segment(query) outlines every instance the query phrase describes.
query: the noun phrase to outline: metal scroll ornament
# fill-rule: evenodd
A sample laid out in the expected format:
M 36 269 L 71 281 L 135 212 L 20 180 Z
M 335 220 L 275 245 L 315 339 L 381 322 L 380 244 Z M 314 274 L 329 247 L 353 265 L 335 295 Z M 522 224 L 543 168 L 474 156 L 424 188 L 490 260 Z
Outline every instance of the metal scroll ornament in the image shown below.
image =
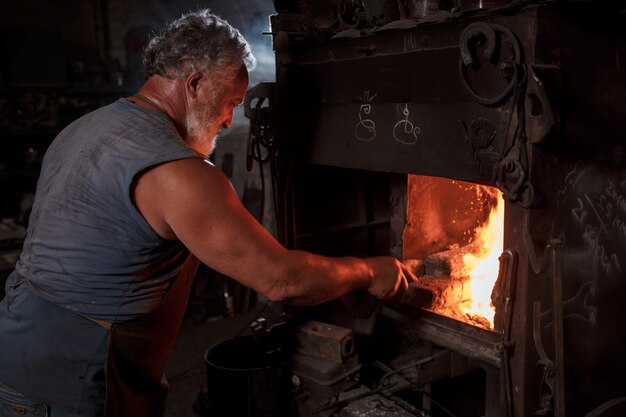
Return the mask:
M 490 25 L 482 22 L 471 23 L 460 35 L 460 50 L 459 71 L 461 81 L 474 100 L 486 106 L 492 106 L 500 104 L 512 94 L 524 72 L 522 64 L 522 50 L 516 37 L 509 29 L 501 25 L 494 24 Z M 481 61 L 477 55 L 479 47 L 482 52 L 482 58 L 487 62 L 492 63 L 496 60 L 500 61 L 498 67 L 498 75 L 507 82 L 503 90 L 492 96 L 485 96 L 477 92 L 470 81 L 468 74 L 469 68 L 480 69 Z M 510 47 L 504 48 L 505 43 Z
M 365 3 L 361 0 L 339 0 L 337 3 L 337 15 L 340 22 L 344 27 L 355 28 L 361 25 L 366 20 Z
M 461 81 L 473 100 L 485 106 L 500 106 L 511 99 L 512 107 L 506 124 L 507 128 L 504 138 L 504 143 L 498 163 L 494 166 L 493 177 L 496 185 L 509 201 L 517 202 L 526 207 L 531 205 L 535 198 L 533 185 L 529 183 L 527 140 L 525 122 L 526 67 L 523 63 L 522 49 L 518 40 L 511 30 L 501 25 L 477 22 L 471 24 L 461 33 L 460 43 L 459 75 Z M 472 83 L 469 76 L 471 67 L 477 75 L 483 63 L 497 66 L 497 74 L 504 82 L 497 83 L 487 79 L 476 77 L 486 84 L 503 86 L 501 90 L 489 95 L 477 92 L 476 88 L 481 82 Z

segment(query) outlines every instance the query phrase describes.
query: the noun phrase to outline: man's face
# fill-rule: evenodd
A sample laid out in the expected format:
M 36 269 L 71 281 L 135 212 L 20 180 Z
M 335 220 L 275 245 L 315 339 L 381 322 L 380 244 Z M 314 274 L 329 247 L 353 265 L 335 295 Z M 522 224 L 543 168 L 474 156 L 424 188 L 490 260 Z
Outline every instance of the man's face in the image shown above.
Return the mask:
M 243 101 L 248 84 L 248 72 L 243 65 L 235 78 L 224 82 L 220 89 L 207 82 L 201 87 L 205 90 L 199 93 L 198 104 L 189 110 L 186 120 L 187 140 L 190 146 L 203 155 L 208 156 L 214 151 L 218 133 L 222 128 L 226 129 L 231 127 L 234 109 Z

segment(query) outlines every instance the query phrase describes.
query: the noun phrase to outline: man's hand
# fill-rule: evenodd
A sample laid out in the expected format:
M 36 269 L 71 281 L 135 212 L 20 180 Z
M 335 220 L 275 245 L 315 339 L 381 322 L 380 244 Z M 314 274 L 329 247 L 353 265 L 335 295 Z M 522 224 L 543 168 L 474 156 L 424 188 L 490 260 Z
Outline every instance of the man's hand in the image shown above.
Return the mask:
M 389 299 L 399 292 L 407 289 L 410 282 L 415 282 L 419 279 L 413 274 L 409 268 L 397 259 L 392 257 L 383 256 L 367 258 L 365 260 L 373 272 L 373 277 L 369 287 L 368 292 L 378 298 L 385 299 Z

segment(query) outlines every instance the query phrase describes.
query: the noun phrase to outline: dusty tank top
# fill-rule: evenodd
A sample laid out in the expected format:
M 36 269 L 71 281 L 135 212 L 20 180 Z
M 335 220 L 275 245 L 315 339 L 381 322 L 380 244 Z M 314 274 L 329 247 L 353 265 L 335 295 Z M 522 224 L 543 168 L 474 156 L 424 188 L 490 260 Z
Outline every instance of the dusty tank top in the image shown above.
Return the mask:
M 164 241 L 152 229 L 134 206 L 131 196 L 131 187 L 138 173 L 150 167 L 167 161 L 200 156 L 183 143 L 173 124 L 165 114 L 150 111 L 121 99 L 81 118 L 64 129 L 46 151 L 24 248 L 16 268 L 17 272 L 28 280 L 33 291 L 42 298 L 84 316 L 116 322 L 135 318 L 151 310 L 159 302 L 187 255 L 179 242 Z
M 68 411 L 87 416 L 99 415 L 105 364 L 109 342 L 109 332 L 87 318 L 120 322 L 143 316 L 158 304 L 188 257 L 188 251 L 178 242 L 165 242 L 151 228 L 136 209 L 131 198 L 131 187 L 138 172 L 167 161 L 199 156 L 183 143 L 172 122 L 165 115 L 137 107 L 123 98 L 81 118 L 64 129 L 50 146 L 45 156 L 24 248 L 17 265 L 7 282 L 7 295 L 0 303 L 0 381 L 33 399 L 63 407 Z

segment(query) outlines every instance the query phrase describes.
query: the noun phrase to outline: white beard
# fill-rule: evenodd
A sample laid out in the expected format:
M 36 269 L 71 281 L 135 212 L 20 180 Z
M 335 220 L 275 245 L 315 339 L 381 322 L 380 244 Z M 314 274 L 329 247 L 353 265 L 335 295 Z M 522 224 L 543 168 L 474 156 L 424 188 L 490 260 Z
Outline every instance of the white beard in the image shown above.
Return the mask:
M 186 124 L 187 138 L 188 143 L 193 147 L 197 145 L 208 149 L 206 157 L 210 156 L 214 151 L 218 137 L 217 136 L 219 129 L 214 117 L 208 110 L 210 108 L 208 104 L 206 107 L 202 108 L 197 111 L 191 112 L 187 115 L 185 123 Z

